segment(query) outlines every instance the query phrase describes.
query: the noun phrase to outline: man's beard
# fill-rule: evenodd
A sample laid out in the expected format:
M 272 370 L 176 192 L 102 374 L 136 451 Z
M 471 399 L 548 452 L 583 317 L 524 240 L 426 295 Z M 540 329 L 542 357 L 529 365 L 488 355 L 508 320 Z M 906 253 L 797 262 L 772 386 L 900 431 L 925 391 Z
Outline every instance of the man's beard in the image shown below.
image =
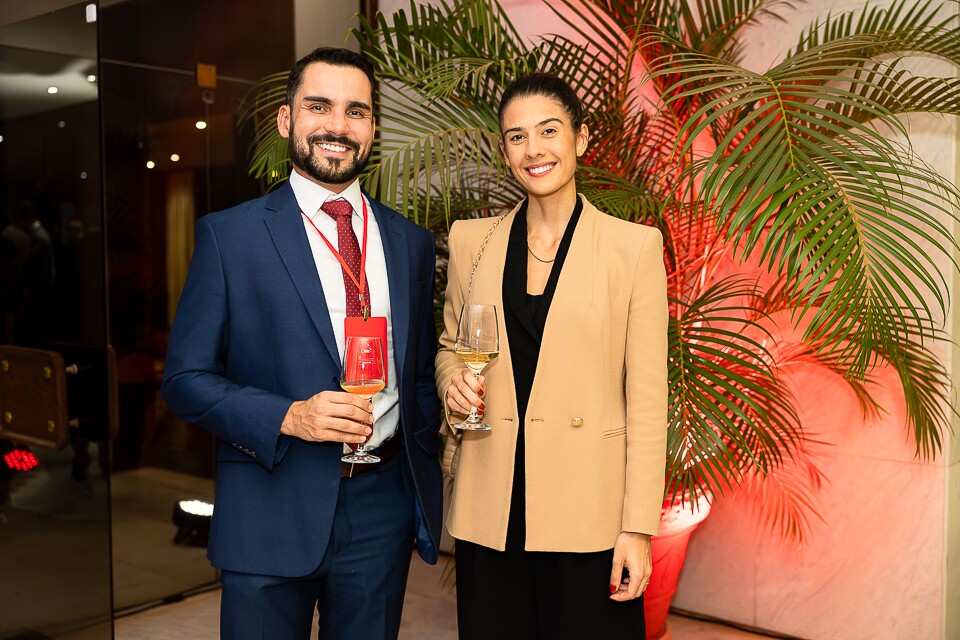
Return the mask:
M 368 161 L 371 151 L 370 147 L 362 156 L 360 145 L 354 141 L 344 136 L 324 135 L 307 136 L 307 147 L 303 146 L 298 138 L 294 137 L 292 124 L 288 141 L 289 154 L 293 165 L 318 182 L 337 185 L 350 183 L 362 172 Z M 315 155 L 316 145 L 323 142 L 333 143 L 353 149 L 352 158 L 339 159 L 323 158 Z

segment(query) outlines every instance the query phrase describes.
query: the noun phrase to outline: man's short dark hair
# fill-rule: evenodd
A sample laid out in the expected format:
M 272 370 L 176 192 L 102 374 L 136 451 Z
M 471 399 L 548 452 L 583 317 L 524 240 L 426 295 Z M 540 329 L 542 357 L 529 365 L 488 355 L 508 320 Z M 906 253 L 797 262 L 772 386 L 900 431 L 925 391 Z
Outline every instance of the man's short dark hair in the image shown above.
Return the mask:
M 297 91 L 302 83 L 304 71 L 311 63 L 323 63 L 335 66 L 354 67 L 364 72 L 371 84 L 371 93 L 373 93 L 375 85 L 374 67 L 366 57 L 356 52 L 343 48 L 319 47 L 296 62 L 289 73 L 286 94 L 286 104 L 292 106 Z

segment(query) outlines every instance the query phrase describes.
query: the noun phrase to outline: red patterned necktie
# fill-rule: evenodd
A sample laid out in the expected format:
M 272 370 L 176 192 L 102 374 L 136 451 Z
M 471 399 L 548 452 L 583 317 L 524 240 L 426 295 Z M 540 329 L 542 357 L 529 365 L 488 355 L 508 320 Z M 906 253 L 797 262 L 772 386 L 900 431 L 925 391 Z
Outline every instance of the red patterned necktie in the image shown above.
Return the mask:
M 338 250 L 346 264 L 358 280 L 360 276 L 361 250 L 352 225 L 353 206 L 345 199 L 327 200 L 320 208 L 334 219 L 337 225 Z M 362 313 L 358 287 L 345 269 L 341 266 L 346 295 L 346 317 L 361 317 Z M 366 285 L 366 300 L 370 300 L 369 283 Z

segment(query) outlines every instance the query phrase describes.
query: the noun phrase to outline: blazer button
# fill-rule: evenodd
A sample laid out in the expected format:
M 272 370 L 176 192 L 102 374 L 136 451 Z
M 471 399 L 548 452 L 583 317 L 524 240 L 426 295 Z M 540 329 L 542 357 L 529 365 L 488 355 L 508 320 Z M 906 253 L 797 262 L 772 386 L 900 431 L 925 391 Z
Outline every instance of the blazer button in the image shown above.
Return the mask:
M 584 423 L 583 419 L 578 417 L 574 418 L 571 422 L 571 426 L 574 427 L 581 427 Z

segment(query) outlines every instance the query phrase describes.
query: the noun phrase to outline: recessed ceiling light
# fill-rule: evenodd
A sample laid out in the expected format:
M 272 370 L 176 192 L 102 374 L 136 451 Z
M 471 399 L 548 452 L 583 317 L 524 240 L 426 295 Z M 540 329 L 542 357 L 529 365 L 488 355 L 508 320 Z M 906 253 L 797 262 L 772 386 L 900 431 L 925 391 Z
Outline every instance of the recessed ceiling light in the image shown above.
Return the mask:
M 97 76 L 93 74 L 89 74 L 86 78 L 88 82 L 92 83 L 97 81 Z
M 85 180 L 88 176 L 87 172 L 84 171 L 80 173 L 80 178 L 81 180 Z
M 150 160 L 146 162 L 146 167 L 149 169 L 153 169 L 155 166 L 155 162 L 151 160 Z
M 54 94 L 58 93 L 58 87 L 54 86 L 50 86 L 47 90 L 48 94 Z
M 200 120 L 195 123 L 195 125 L 198 130 L 202 130 L 206 128 L 207 124 L 204 120 Z
M 177 154 L 173 154 L 170 156 L 170 160 L 174 162 L 178 162 L 180 160 L 180 156 Z
M 0 135 L 0 142 L 3 142 L 3 138 L 4 139 L 2 135 Z
M 59 121 L 57 126 L 60 128 L 65 128 L 66 124 L 66 122 L 62 120 L 60 121 Z

